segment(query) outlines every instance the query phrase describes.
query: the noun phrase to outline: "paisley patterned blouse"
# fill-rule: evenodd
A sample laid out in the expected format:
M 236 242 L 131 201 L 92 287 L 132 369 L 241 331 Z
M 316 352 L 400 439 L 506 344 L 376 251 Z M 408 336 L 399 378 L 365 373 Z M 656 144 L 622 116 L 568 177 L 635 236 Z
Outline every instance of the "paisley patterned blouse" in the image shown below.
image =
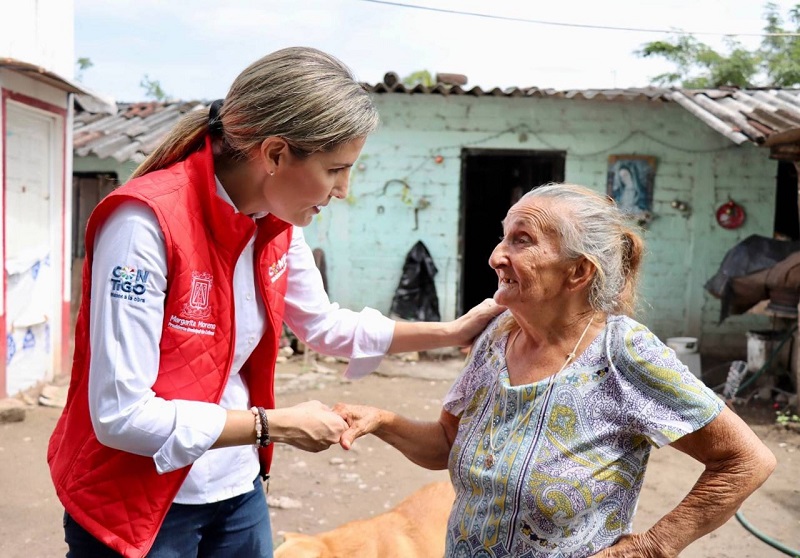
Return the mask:
M 449 459 L 449 470 L 456 489 L 456 500 L 447 526 L 446 557 L 583 558 L 613 544 L 622 534 L 629 534 L 651 447 L 666 445 L 710 423 L 721 411 L 724 403 L 680 362 L 674 352 L 642 325 L 625 316 L 609 316 L 606 326 L 585 352 L 553 379 L 547 379 L 528 385 L 510 386 L 505 360 L 506 334 L 495 333 L 499 319 L 494 321 L 478 339 L 468 363 L 445 398 L 444 409 L 461 418 Z

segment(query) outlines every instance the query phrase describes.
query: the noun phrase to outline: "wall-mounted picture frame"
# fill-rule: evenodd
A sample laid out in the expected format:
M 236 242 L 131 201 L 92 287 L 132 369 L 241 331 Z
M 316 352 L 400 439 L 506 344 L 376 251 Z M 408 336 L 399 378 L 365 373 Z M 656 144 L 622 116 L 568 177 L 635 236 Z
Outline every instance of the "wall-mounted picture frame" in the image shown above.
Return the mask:
M 644 155 L 611 155 L 608 159 L 607 193 L 617 204 L 622 211 L 642 222 L 646 222 L 650 220 L 652 213 L 654 182 L 656 167 L 656 157 Z

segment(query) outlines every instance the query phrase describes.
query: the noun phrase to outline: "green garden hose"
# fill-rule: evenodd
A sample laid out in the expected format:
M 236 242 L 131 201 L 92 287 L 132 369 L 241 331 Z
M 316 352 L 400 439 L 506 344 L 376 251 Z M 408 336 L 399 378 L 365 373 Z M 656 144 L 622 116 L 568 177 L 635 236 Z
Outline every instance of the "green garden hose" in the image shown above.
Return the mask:
M 741 511 L 737 511 L 735 517 L 745 529 L 762 541 L 785 554 L 794 558 L 800 558 L 800 550 L 795 550 L 772 538 L 764 534 L 754 527 L 744 516 Z M 794 325 L 791 329 L 786 332 L 772 352 L 769 358 L 759 370 L 752 376 L 742 383 L 736 391 L 737 394 L 741 392 L 756 381 L 763 373 L 771 367 L 773 361 L 787 341 L 792 338 L 798 326 Z
M 742 511 L 737 511 L 735 515 L 736 518 L 746 530 L 767 544 L 788 555 L 794 558 L 800 558 L 800 550 L 795 550 L 772 538 L 762 533 L 748 522 L 741 512 Z

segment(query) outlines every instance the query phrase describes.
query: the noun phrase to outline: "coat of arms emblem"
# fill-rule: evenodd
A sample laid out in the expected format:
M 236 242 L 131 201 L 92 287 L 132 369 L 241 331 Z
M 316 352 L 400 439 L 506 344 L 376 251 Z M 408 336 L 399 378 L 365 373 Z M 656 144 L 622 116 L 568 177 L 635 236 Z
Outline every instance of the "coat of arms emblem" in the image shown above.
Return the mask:
M 192 274 L 191 290 L 189 300 L 183 307 L 182 314 L 187 317 L 194 319 L 207 319 L 211 314 L 210 294 L 213 283 L 213 277 L 211 273 L 194 271 Z

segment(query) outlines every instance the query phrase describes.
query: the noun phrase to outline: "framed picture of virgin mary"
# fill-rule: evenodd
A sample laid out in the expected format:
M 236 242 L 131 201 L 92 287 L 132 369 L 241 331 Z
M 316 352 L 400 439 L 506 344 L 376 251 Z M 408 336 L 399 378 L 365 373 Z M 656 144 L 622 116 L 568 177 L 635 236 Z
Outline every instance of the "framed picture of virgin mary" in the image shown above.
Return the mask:
M 607 182 L 607 193 L 617 204 L 622 211 L 641 221 L 648 221 L 652 211 L 654 182 L 656 158 L 652 156 L 640 155 L 609 155 Z

